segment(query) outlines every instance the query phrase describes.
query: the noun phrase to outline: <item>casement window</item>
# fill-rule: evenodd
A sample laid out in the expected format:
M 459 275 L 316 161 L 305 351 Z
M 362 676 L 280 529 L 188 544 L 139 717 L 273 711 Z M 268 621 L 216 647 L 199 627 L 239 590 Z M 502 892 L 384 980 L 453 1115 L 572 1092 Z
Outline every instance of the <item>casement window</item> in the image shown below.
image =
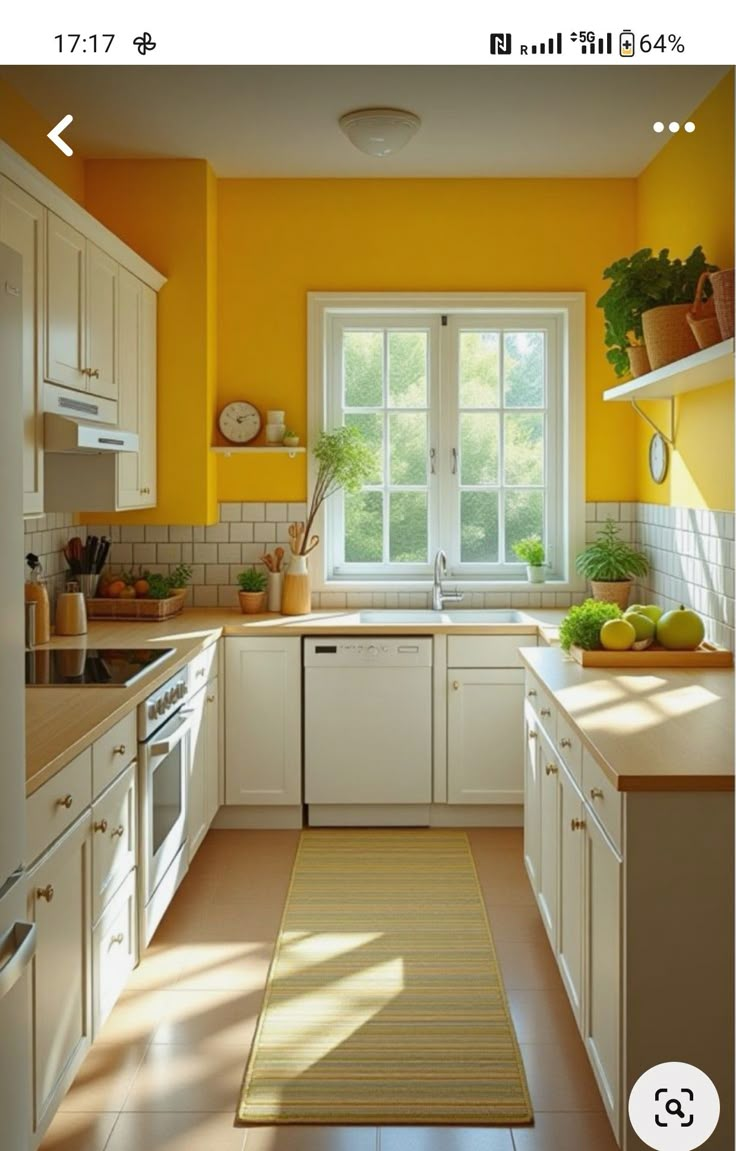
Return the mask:
M 316 586 L 347 584 L 425 586 L 438 548 L 446 551 L 450 576 L 477 587 L 526 581 L 526 567 L 513 552 L 513 544 L 534 533 L 544 539 L 549 565 L 547 580 L 567 584 L 584 517 L 582 466 L 583 296 L 552 293 L 538 296 L 387 296 L 310 295 L 310 443 L 323 430 L 346 424 L 358 427 L 373 450 L 374 468 L 360 493 L 340 493 L 326 502 L 322 526 L 324 569 Z

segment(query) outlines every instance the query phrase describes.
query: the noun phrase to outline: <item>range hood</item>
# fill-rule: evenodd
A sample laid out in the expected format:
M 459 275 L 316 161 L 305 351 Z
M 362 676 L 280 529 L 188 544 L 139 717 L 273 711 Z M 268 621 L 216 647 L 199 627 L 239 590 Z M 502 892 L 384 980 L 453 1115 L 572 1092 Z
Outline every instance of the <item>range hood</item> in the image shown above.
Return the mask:
M 129 432 L 98 423 L 88 423 L 68 416 L 48 412 L 44 413 L 44 449 L 46 453 L 74 453 L 79 454 L 96 453 L 137 452 L 139 448 L 139 438 L 137 433 Z

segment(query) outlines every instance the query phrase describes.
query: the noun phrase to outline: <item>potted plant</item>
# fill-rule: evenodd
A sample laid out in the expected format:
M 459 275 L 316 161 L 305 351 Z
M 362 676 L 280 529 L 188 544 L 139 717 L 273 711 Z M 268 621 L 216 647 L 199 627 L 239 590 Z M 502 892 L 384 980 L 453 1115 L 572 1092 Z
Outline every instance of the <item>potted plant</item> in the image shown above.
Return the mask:
M 620 527 L 610 516 L 597 534 L 597 539 L 588 545 L 576 558 L 576 567 L 590 582 L 594 599 L 618 604 L 622 610 L 626 608 L 633 577 L 645 576 L 649 569 L 649 561 L 643 553 L 637 551 L 620 538 Z
M 527 566 L 527 578 L 530 583 L 543 583 L 545 579 L 545 569 L 548 565 L 545 561 L 545 549 L 541 537 L 535 534 L 521 539 L 513 547 L 513 551 Z
M 330 431 L 323 431 L 312 451 L 318 466 L 305 522 L 291 524 L 289 528 L 291 556 L 284 579 L 281 613 L 288 615 L 308 614 L 311 609 L 311 599 L 307 555 L 319 544 L 319 536 L 311 534 L 317 516 L 325 500 L 342 488 L 350 492 L 358 492 L 370 475 L 374 466 L 374 455 L 360 431 L 355 426 L 342 426 Z
M 616 261 L 603 271 L 604 278 L 611 280 L 611 285 L 596 303 L 604 311 L 606 356 L 619 378 L 630 372 L 635 377 L 698 350 L 686 318 L 687 312 L 693 303 L 699 278 L 703 272 L 714 269 L 705 260 L 702 247 L 698 245 L 685 261 L 669 258 L 669 249 L 663 249 L 655 256 L 651 248 L 640 249 L 631 256 Z M 677 312 L 660 313 L 661 307 L 677 308 Z
M 267 581 L 266 572 L 253 567 L 240 572 L 237 578 L 240 589 L 239 596 L 241 611 L 246 614 L 256 614 L 265 610 L 265 596 Z
M 299 443 L 299 435 L 290 428 L 286 428 L 282 441 L 282 445 L 286 447 L 296 447 Z

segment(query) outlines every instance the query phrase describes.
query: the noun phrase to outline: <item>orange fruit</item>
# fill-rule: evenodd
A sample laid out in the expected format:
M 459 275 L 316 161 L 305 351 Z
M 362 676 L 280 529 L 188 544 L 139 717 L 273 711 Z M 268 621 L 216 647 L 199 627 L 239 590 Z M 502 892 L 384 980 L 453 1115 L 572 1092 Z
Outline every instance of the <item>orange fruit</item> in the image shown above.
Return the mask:
M 131 599 L 136 598 L 136 592 L 134 587 L 130 585 L 124 585 L 122 589 L 119 593 L 118 598 L 127 599 Z
M 119 598 L 124 590 L 127 588 L 123 580 L 115 579 L 106 587 L 106 596 L 112 598 Z
M 149 584 L 147 580 L 143 579 L 138 579 L 134 585 L 135 595 L 140 598 L 147 596 L 149 591 Z

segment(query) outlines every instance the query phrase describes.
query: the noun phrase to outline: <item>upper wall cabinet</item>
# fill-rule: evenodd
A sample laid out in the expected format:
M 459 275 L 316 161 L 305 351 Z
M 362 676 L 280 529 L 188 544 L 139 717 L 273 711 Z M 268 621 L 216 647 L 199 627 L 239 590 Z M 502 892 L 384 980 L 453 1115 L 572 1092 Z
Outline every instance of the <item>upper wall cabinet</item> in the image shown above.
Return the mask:
M 119 292 L 119 267 L 117 262 L 54 213 L 49 211 L 47 233 L 46 354 L 45 377 L 49 382 L 114 400 L 118 397 L 117 318 Z
M 43 510 L 43 480 L 42 421 L 40 397 L 42 346 L 43 335 L 41 319 L 43 312 L 45 210 L 40 203 L 0 174 L 0 241 L 19 252 L 23 258 L 22 305 L 23 462 L 24 514 L 40 514 Z

